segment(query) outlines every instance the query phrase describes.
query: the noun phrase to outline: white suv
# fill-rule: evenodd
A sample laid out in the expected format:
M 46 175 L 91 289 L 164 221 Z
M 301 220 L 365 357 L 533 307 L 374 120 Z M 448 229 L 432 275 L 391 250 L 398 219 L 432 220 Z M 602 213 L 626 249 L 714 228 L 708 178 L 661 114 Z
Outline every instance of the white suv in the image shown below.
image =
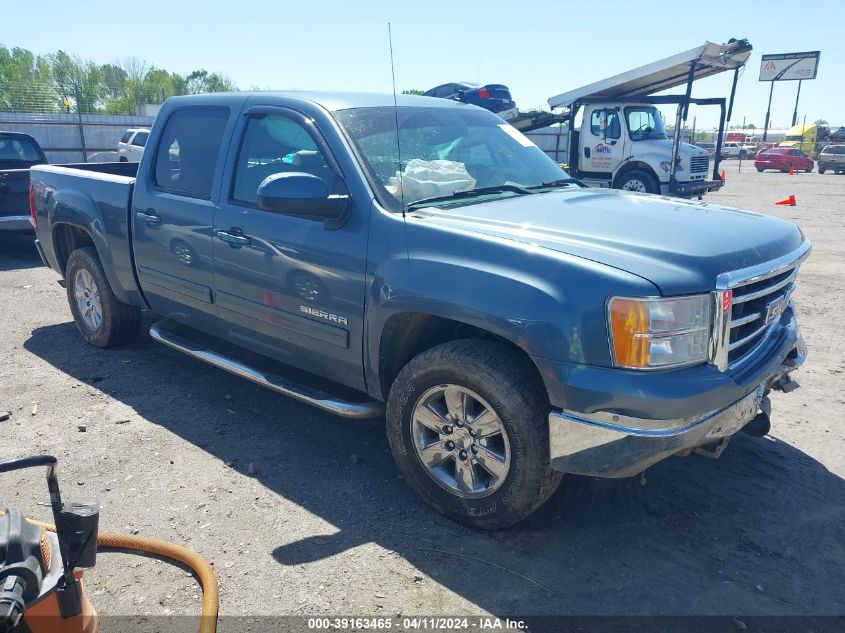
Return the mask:
M 724 143 L 722 149 L 722 156 L 726 158 L 740 158 L 744 159 L 753 157 L 755 155 L 756 151 L 754 146 L 733 142 L 728 143 Z
M 149 129 L 141 128 L 133 128 L 125 131 L 117 146 L 118 158 L 120 162 L 138 162 L 143 154 L 144 148 L 149 135 Z

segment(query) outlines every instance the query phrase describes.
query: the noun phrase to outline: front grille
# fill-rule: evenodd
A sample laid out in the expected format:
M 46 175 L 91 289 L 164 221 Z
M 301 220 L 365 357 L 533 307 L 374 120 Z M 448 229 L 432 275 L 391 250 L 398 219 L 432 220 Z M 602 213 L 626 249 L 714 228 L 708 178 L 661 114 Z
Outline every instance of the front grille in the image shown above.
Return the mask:
M 780 319 L 780 311 L 786 308 L 789 296 L 794 288 L 800 262 L 795 262 L 793 265 L 763 279 L 733 287 L 728 355 L 729 366 L 735 365 L 753 353 L 757 346 L 761 344 Z M 766 322 L 768 316 L 770 320 Z
M 690 172 L 693 173 L 707 172 L 709 167 L 709 156 L 705 155 L 701 156 L 693 156 L 690 161 Z

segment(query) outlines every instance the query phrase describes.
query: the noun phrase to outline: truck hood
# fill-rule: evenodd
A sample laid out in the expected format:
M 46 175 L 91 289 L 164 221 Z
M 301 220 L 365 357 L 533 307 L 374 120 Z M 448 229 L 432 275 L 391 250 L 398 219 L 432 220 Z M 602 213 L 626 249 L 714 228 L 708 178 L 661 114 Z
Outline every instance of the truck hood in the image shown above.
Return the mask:
M 409 214 L 408 220 L 435 224 L 449 229 L 486 235 L 591 260 L 635 274 L 654 283 L 664 296 L 714 290 L 717 275 L 775 259 L 798 248 L 804 239 L 798 227 L 790 222 L 755 212 L 735 209 L 706 202 L 693 202 L 665 196 L 596 189 L 574 189 L 501 199 L 449 209 L 423 208 Z

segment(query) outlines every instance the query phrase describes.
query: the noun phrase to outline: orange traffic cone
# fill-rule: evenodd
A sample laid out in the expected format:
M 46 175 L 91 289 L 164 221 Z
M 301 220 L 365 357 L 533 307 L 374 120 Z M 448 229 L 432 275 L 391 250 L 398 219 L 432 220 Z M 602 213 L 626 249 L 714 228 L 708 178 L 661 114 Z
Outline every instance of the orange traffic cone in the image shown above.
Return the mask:
M 720 175 L 723 182 L 726 181 L 726 172 L 724 168 L 723 168 Z
M 779 201 L 774 202 L 777 205 L 796 206 L 796 199 L 794 195 L 790 195 L 789 197 Z
M 790 165 L 789 172 L 788 172 L 790 176 L 794 176 L 795 174 L 794 166 L 792 165 Z

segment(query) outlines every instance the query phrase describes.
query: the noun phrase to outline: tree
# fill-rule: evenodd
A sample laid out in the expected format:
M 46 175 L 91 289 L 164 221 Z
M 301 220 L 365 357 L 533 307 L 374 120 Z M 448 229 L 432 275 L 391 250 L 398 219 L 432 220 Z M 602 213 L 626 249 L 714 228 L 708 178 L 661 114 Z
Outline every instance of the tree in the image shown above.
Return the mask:
M 57 53 L 48 56 L 49 65 L 56 91 L 62 102 L 69 101 L 75 102 L 77 112 L 84 113 L 94 113 L 101 107 L 101 76 L 100 69 L 90 61 L 86 62 L 77 57 L 72 57 L 60 49 Z
M 821 118 L 814 121 L 814 122 L 816 126 L 825 126 L 829 125 L 829 122 L 825 119 Z
M 210 73 L 204 69 L 199 69 L 191 72 L 185 79 L 188 94 L 198 94 L 212 92 L 228 92 L 236 89 L 229 79 L 221 75 L 214 73 Z
M 19 48 L 7 49 L 0 44 L 0 111 L 25 112 L 55 112 L 57 100 L 48 63 L 44 58 L 33 55 L 30 51 Z

